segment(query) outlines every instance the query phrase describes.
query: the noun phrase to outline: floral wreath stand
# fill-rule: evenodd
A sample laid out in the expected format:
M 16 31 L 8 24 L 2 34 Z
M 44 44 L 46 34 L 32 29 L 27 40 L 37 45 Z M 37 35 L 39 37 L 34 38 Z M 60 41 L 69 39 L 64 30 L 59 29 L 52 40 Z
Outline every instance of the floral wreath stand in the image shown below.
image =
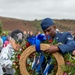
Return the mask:
M 22 54 L 20 58 L 19 65 L 20 63 L 20 70 L 22 75 L 30 75 L 27 70 L 26 65 L 26 61 L 29 56 L 30 55 L 34 52 L 36 51 L 35 48 L 35 46 L 31 46 L 27 48 L 26 49 Z M 57 52 L 52 54 L 55 58 L 57 62 L 58 67 L 56 75 L 63 75 L 64 72 L 62 70 L 60 66 L 65 64 L 65 62 L 63 56 L 59 53 Z M 41 44 L 41 50 L 45 51 L 46 49 L 50 47 L 50 45 L 48 44 Z

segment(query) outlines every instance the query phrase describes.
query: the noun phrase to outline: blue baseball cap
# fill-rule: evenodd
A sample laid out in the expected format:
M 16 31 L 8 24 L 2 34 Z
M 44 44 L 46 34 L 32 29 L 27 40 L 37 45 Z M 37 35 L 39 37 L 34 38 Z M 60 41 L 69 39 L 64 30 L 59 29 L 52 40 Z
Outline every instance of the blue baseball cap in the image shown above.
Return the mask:
M 45 30 L 49 27 L 53 25 L 54 25 L 54 23 L 51 18 L 46 18 L 42 20 L 41 25 L 42 29 Z

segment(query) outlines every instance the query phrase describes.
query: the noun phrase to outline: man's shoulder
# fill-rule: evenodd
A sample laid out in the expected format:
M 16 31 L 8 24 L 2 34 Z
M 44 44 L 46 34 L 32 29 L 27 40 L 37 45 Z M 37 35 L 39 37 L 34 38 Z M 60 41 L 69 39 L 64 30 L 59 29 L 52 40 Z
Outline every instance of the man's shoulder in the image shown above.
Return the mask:
M 59 36 L 61 40 L 69 37 L 73 37 L 72 36 L 70 32 L 59 32 L 57 35 L 58 38 Z
M 60 32 L 60 33 L 62 36 L 71 35 L 71 33 L 69 32 Z

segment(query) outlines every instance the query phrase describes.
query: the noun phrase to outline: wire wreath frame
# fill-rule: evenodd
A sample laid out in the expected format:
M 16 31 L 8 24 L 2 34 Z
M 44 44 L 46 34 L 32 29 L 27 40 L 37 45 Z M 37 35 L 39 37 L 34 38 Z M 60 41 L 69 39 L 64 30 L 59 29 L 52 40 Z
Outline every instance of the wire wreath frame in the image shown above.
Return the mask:
M 19 65 L 20 63 L 20 71 L 22 75 L 30 75 L 27 70 L 26 65 L 26 61 L 30 54 L 33 54 L 31 53 L 36 52 L 35 47 L 36 46 L 31 46 L 27 48 L 26 49 L 22 54 L 20 58 Z M 65 62 L 63 56 L 59 53 L 57 52 L 52 54 L 55 58 L 57 62 L 58 67 L 56 75 L 63 75 L 64 73 L 61 68 L 61 65 L 65 65 Z M 46 49 L 50 47 L 50 45 L 48 44 L 41 44 L 41 50 L 45 51 Z

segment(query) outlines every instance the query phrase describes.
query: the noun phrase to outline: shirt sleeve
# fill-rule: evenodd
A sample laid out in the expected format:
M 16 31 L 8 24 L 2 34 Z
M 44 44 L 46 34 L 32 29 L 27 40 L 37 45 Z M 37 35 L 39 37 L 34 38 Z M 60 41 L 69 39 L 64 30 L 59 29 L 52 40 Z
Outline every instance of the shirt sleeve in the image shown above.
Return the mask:
M 61 45 L 58 46 L 58 47 L 61 51 L 62 53 L 69 52 L 73 52 L 71 51 L 75 50 L 75 42 L 71 34 L 69 32 L 66 36 L 65 41 L 65 43 Z
M 0 56 L 0 64 L 4 67 L 11 68 L 12 64 L 12 61 L 10 59 L 8 48 L 3 48 Z

